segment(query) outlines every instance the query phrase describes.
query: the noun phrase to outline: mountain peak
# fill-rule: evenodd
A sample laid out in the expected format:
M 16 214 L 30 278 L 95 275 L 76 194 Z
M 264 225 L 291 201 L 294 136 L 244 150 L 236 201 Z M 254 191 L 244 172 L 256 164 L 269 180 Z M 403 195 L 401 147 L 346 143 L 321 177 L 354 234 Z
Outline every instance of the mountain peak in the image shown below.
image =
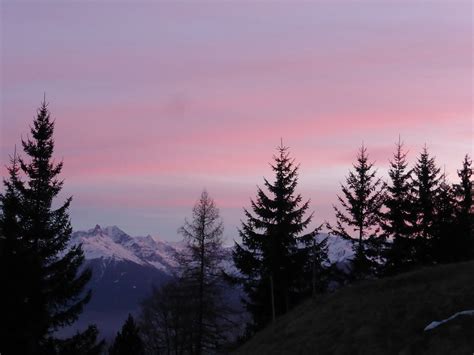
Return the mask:
M 115 226 L 110 226 L 103 228 L 103 232 L 111 238 L 115 242 L 121 244 L 131 241 L 133 238 L 118 227 L 114 225 Z
M 165 245 L 166 246 L 158 245 L 152 236 L 140 237 L 132 237 L 116 226 L 108 226 L 103 228 L 98 225 L 91 229 L 86 232 L 82 231 L 73 232 L 71 244 L 81 243 L 83 248 L 86 259 L 90 260 L 95 259 L 106 259 L 118 261 L 129 261 L 141 265 L 148 265 L 169 273 L 173 266 L 173 258 L 175 249 L 171 246 Z
M 96 225 L 92 231 L 95 233 L 97 233 L 102 232 L 102 230 L 99 224 L 96 224 Z
M 148 242 L 155 243 L 158 241 L 154 239 L 156 238 L 153 238 L 149 233 L 145 238 Z

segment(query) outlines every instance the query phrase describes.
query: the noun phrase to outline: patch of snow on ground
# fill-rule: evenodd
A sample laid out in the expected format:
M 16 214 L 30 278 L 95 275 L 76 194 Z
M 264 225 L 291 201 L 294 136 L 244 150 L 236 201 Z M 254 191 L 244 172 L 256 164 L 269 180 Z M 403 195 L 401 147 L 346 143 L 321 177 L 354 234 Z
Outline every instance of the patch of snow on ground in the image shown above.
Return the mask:
M 434 321 L 424 328 L 424 332 L 425 331 L 431 330 L 441 325 L 442 324 L 452 320 L 457 317 L 463 315 L 474 316 L 474 310 L 465 310 L 467 311 L 462 311 L 457 313 L 446 319 L 439 321 Z

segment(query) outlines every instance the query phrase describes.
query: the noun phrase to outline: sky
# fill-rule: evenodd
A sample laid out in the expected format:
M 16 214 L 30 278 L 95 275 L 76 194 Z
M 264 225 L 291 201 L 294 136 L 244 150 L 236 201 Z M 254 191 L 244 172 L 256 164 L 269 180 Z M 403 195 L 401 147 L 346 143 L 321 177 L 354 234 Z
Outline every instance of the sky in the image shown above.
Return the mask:
M 151 234 L 170 241 L 180 239 L 177 232 L 204 187 L 215 200 L 224 220 L 226 240 L 238 239 L 237 227 L 264 177 L 274 179 L 269 165 L 281 138 L 300 166 L 298 192 L 311 201 L 315 225 L 334 220 L 332 205 L 363 141 L 381 176 L 386 177 L 387 166 L 399 134 L 409 152 L 408 161 L 413 164 L 425 143 L 452 182 L 465 154 L 472 154 L 473 124 L 473 10 L 471 1 L 319 1 L 307 2 L 281 1 L 167 2 L 55 1 L 5 1 L 1 2 L 0 159 L 2 176 L 11 153 L 27 133 L 45 92 L 55 125 L 55 159 L 64 161 L 62 198 L 73 195 L 70 217 L 75 230 L 91 228 L 96 225 L 117 225 L 133 236 Z

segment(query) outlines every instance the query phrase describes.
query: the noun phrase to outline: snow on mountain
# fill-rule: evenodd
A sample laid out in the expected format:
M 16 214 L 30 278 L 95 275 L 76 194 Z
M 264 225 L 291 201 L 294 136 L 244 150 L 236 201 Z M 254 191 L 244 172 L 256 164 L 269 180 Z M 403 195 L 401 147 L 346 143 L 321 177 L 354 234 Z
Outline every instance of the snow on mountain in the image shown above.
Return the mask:
M 76 244 L 81 243 L 83 248 L 86 260 L 91 260 L 100 259 L 104 260 L 127 261 L 142 265 L 147 265 L 152 266 L 160 270 L 170 273 L 174 265 L 173 256 L 177 249 L 169 243 L 156 240 L 152 236 L 140 237 L 131 237 L 116 226 L 111 226 L 103 228 L 96 224 L 96 227 L 87 231 L 77 231 L 72 234 L 71 244 Z
M 351 242 L 346 240 L 341 237 L 337 236 L 324 234 L 321 234 L 317 236 L 318 243 L 325 238 L 329 241 L 327 242 L 328 248 L 328 258 L 331 263 L 344 263 L 349 260 L 353 257 L 354 253 Z
M 128 260 L 142 265 L 144 262 L 123 245 L 115 241 L 115 236 L 110 234 L 105 230 L 102 230 L 98 225 L 94 228 L 86 232 L 77 232 L 72 234 L 72 243 L 76 244 L 81 243 L 83 248 L 86 259 L 100 259 L 98 258 L 121 260 Z
M 170 242 L 162 241 L 149 235 L 143 236 L 132 237 L 116 226 L 111 226 L 103 228 L 96 224 L 95 228 L 85 231 L 78 231 L 73 233 L 71 243 L 75 244 L 82 243 L 86 260 L 102 259 L 104 261 L 126 261 L 145 266 L 151 266 L 166 273 L 171 274 L 176 265 L 174 256 L 177 251 L 181 250 L 184 246 L 183 241 L 179 242 Z M 319 241 L 328 237 L 329 259 L 331 263 L 343 263 L 354 256 L 351 243 L 339 237 L 322 234 L 317 237 Z M 226 248 L 227 256 L 223 268 L 229 271 L 235 271 L 232 261 L 230 248 Z
M 145 237 L 139 236 L 125 242 L 125 246 L 141 259 L 150 264 L 158 269 L 168 272 L 175 266 L 174 255 L 178 250 L 169 243 L 157 240 L 149 235 Z

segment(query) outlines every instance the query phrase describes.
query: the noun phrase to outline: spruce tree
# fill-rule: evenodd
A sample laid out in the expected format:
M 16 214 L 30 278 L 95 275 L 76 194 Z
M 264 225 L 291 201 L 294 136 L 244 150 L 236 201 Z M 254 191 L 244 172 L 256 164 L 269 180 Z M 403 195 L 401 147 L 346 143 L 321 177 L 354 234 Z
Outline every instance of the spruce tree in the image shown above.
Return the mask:
M 474 224 L 473 195 L 472 168 L 471 169 L 472 161 L 467 153 L 464 159 L 462 168 L 457 172 L 460 179 L 460 183 L 454 186 L 454 191 L 456 203 L 456 213 L 455 222 L 456 226 L 453 233 L 458 237 L 459 244 L 456 250 L 457 250 L 455 258 L 457 260 L 464 260 L 474 258 L 474 232 L 473 228 Z
M 251 211 L 244 209 L 246 220 L 239 231 L 242 241 L 239 245 L 236 241 L 233 253 L 234 262 L 242 277 L 239 280 L 242 284 L 247 296 L 243 301 L 253 318 L 247 331 L 252 332 L 262 327 L 275 317 L 285 313 L 303 297 L 309 295 L 311 291 L 311 274 L 305 276 L 305 270 L 311 270 L 310 266 L 315 257 L 311 261 L 310 254 L 313 240 L 317 233 L 317 229 L 305 232 L 311 221 L 313 214 L 305 216 L 309 206 L 309 201 L 302 203 L 302 196 L 295 193 L 298 181 L 298 167 L 289 156 L 288 148 L 281 144 L 271 166 L 276 176 L 274 184 L 264 179 L 268 194 L 258 187 L 256 200 L 251 200 Z M 325 252 L 325 248 L 321 248 L 321 253 Z
M 8 328 L 8 337 L 1 339 L 2 353 L 40 354 L 50 350 L 54 331 L 75 321 L 90 297 L 90 292 L 84 292 L 84 288 L 91 276 L 90 270 L 80 271 L 84 256 L 80 245 L 69 247 L 68 244 L 72 230 L 68 214 L 68 209 L 71 202 L 71 197 L 57 208 L 53 208 L 53 204 L 64 183 L 58 177 L 64 164 L 53 161 L 54 142 L 53 138 L 54 124 L 51 120 L 47 106 L 44 101 L 31 128 L 31 138 L 22 141 L 23 149 L 28 159 L 19 158 L 17 163 L 12 164 L 9 181 L 5 182 L 7 192 L 2 197 L 2 218 L 0 227 L 4 236 L 1 252 L 8 264 L 1 269 L 2 277 L 12 287 L 8 289 L 17 299 L 1 303 L 0 321 L 2 330 Z M 10 203 L 6 203 L 14 194 L 17 206 L 12 219 Z M 18 176 L 21 171 L 25 181 L 20 180 Z M 5 323 L 16 317 L 18 318 L 11 324 Z M 19 283 L 18 277 L 24 277 Z
M 139 333 L 139 329 L 135 322 L 134 318 L 129 314 L 127 319 L 122 327 L 121 331 L 118 332 L 114 341 L 114 342 L 109 350 L 109 355 L 144 355 L 144 345 Z
M 411 170 L 408 169 L 406 159 L 407 154 L 403 149 L 403 145 L 400 139 L 396 145 L 396 150 L 390 163 L 389 173 L 390 181 L 386 188 L 386 197 L 384 202 L 385 212 L 382 213 L 382 226 L 385 238 L 389 240 L 385 254 L 386 259 L 385 268 L 385 273 L 392 274 L 404 270 L 411 264 L 414 252 L 412 242 L 410 238 L 411 231 L 410 218 L 410 214 Z
M 339 196 L 337 197 L 343 209 L 333 206 L 336 213 L 336 226 L 328 225 L 329 230 L 334 234 L 342 237 L 352 242 L 355 255 L 352 262 L 353 270 L 353 277 L 360 278 L 377 273 L 380 267 L 379 263 L 382 255 L 383 241 L 380 230 L 381 209 L 385 199 L 384 184 L 381 179 L 376 177 L 377 172 L 373 167 L 373 163 L 369 163 L 367 149 L 362 145 L 357 156 L 357 163 L 353 166 L 355 171 L 350 171 L 346 181 L 346 185 L 340 184 L 344 197 Z M 356 233 L 354 236 L 351 231 Z M 352 231 L 348 230 L 350 227 Z
M 421 153 L 413 170 L 412 183 L 412 190 L 411 194 L 413 199 L 410 215 L 411 222 L 413 226 L 412 233 L 415 244 L 415 258 L 417 263 L 422 264 L 432 263 L 434 260 L 434 239 L 436 236 L 436 227 L 435 223 L 436 213 L 436 202 L 439 194 L 441 181 L 440 170 L 437 166 L 434 158 L 430 156 L 426 144 Z

